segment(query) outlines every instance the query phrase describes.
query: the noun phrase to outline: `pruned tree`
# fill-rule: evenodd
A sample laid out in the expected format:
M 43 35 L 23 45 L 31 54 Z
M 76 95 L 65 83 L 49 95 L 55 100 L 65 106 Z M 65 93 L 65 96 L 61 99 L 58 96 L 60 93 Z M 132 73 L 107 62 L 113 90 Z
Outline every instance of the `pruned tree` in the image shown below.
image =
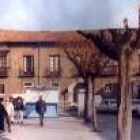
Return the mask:
M 88 41 L 83 41 L 81 42 L 72 42 L 68 44 L 62 46 L 65 46 L 63 47 L 62 47 L 67 57 L 74 65 L 77 71 L 77 76 L 82 77 L 84 81 L 86 89 L 84 108 L 84 118 L 85 122 L 87 122 L 91 112 L 91 119 L 93 126 L 93 130 L 95 131 L 97 130 L 97 126 L 96 111 L 94 102 L 95 98 L 94 99 L 95 92 L 94 94 L 95 82 L 95 78 L 100 75 L 103 69 L 106 65 L 109 60 L 108 58 L 99 51 L 97 47 Z M 92 85 L 92 106 L 89 98 L 91 92 L 90 85 Z M 91 109 L 89 109 L 90 107 Z M 92 109 L 92 111 L 90 110 Z
M 124 22 L 124 29 L 113 29 L 103 30 L 95 32 L 86 32 L 78 31 L 78 33 L 85 37 L 89 41 L 96 45 L 99 50 L 104 54 L 110 58 L 118 62 L 118 66 L 119 70 L 118 75 L 118 108 L 117 135 L 117 139 L 120 140 L 131 140 L 132 117 L 132 112 L 131 108 L 132 104 L 132 94 L 130 90 L 130 68 L 131 64 L 132 56 L 136 50 L 140 47 L 140 29 L 129 29 L 127 19 L 125 19 Z

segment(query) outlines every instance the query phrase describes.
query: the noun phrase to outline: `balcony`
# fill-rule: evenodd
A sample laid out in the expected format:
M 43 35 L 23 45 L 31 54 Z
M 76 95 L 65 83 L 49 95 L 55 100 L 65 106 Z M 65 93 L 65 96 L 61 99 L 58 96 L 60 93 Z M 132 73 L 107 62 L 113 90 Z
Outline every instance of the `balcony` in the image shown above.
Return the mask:
M 101 76 L 107 77 L 108 76 L 117 76 L 118 74 L 118 66 L 116 65 L 108 65 L 110 66 L 106 66 L 103 70 L 101 74 Z
M 19 72 L 19 77 L 25 78 L 24 77 L 26 78 L 27 77 L 34 77 L 34 71 L 24 71 L 20 69 Z
M 60 70 L 58 71 L 46 71 L 45 73 L 45 77 L 53 78 L 57 78 L 61 76 L 61 74 Z
M 0 78 L 4 78 L 8 77 L 8 67 L 0 67 Z

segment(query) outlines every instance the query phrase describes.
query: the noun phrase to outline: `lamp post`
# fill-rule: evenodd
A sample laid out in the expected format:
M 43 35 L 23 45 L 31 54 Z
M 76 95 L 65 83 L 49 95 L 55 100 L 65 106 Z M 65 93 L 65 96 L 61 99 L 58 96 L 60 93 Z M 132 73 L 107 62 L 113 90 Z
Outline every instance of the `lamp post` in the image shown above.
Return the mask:
M 128 30 L 127 29 L 129 28 L 128 23 L 128 18 L 124 18 L 124 29 Z

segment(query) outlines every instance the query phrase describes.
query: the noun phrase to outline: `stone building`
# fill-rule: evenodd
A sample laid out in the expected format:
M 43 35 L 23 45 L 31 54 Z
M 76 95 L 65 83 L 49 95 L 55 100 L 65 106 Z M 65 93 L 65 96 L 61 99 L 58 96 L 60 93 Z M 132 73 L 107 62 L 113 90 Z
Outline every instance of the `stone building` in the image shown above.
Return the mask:
M 21 94 L 25 92 L 26 88 L 30 87 L 34 87 L 41 86 L 39 87 L 51 86 L 51 85 L 60 87 L 60 99 L 63 99 L 65 97 L 62 95 L 66 95 L 66 100 L 69 102 L 73 102 L 74 99 L 73 94 L 74 88 L 77 84 L 79 82 L 78 78 L 72 78 L 72 74 L 74 70 L 74 66 L 72 64 L 67 58 L 60 45 L 62 43 L 66 44 L 71 42 L 84 41 L 84 38 L 80 36 L 80 35 L 73 31 L 69 32 L 48 32 L 44 31 L 40 32 L 39 31 L 33 32 L 4 30 L 0 30 L 0 96 L 8 97 L 9 95 L 17 93 L 17 94 L 21 93 Z M 96 89 L 95 89 L 97 93 L 103 90 L 107 91 L 108 90 L 112 89 L 113 83 L 117 83 L 117 66 L 116 62 L 110 61 L 102 76 L 96 79 Z M 140 90 L 139 78 L 140 74 L 140 57 L 139 52 L 136 52 L 133 59 L 132 67 L 132 71 L 133 79 L 132 77 L 133 85 L 133 91 L 137 94 Z

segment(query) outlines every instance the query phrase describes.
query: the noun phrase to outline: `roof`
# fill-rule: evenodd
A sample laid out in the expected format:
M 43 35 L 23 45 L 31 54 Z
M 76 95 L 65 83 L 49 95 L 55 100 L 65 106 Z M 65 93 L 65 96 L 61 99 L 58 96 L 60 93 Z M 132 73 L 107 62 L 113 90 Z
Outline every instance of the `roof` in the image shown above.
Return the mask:
M 73 41 L 72 42 L 85 40 L 84 37 L 83 37 L 74 31 L 60 31 L 62 32 L 56 31 L 57 32 L 49 31 L 23 31 L 7 30 L 0 30 L 0 42 L 53 42 L 51 41 L 56 42 L 69 42 Z

